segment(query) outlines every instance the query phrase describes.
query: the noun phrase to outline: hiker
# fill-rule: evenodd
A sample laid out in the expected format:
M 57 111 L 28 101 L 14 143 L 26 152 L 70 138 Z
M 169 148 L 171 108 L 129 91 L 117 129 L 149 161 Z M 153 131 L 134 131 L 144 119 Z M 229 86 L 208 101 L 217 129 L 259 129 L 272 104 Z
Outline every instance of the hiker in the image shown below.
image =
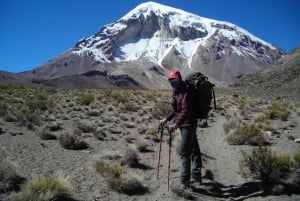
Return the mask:
M 168 75 L 168 80 L 171 85 L 173 89 L 172 101 L 171 104 L 172 108 L 168 115 L 164 119 L 160 121 L 160 125 L 164 125 L 170 120 L 174 119 L 174 122 L 168 128 L 169 132 L 172 133 L 178 128 L 180 129 L 181 133 L 180 153 L 181 163 L 181 184 L 184 189 L 190 187 L 190 176 L 201 183 L 201 168 L 202 166 L 201 155 L 196 132 L 197 126 L 197 118 L 195 112 L 195 96 L 194 91 L 188 88 L 185 83 L 182 79 L 180 72 L 177 70 L 171 70 Z

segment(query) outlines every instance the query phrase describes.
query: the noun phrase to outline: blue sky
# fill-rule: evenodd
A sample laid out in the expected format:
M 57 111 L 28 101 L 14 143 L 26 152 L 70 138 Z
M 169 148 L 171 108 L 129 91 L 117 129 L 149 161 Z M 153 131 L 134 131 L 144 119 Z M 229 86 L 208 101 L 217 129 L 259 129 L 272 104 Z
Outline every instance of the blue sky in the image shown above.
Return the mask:
M 105 0 L 0 0 L 0 70 L 12 72 L 20 72 L 32 69 L 41 65 L 53 58 L 64 52 L 75 45 L 78 40 L 84 37 L 88 37 L 98 32 L 103 25 L 117 21 L 131 10 L 141 3 L 148 1 L 143 0 Z M 200 16 L 217 20 L 230 22 L 248 31 L 259 38 L 283 49 L 284 51 L 289 52 L 298 45 L 300 44 L 300 0 L 156 0 L 155 2 L 181 9 Z

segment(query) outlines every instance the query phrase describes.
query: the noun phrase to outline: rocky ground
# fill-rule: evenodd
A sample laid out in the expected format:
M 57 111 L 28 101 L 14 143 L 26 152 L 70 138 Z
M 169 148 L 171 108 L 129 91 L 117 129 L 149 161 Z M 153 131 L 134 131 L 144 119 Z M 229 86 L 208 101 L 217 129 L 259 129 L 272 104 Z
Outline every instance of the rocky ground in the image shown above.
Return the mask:
M 208 127 L 203 128 L 199 126 L 197 134 L 203 158 L 203 185 L 193 180 L 191 189 L 185 190 L 178 189 L 180 170 L 180 163 L 177 149 L 180 139 L 179 130 L 173 136 L 171 153 L 170 190 L 168 191 L 167 182 L 169 137 L 166 130 L 164 132 L 159 179 L 157 179 L 157 166 L 159 145 L 158 136 L 156 129 L 160 119 L 155 108 L 164 109 L 161 105 L 168 101 L 169 92 L 141 91 L 113 91 L 89 90 L 83 91 L 58 89 L 52 90 L 19 88 L 14 90 L 10 89 L 3 89 L 1 93 L 2 105 L 6 100 L 9 106 L 0 118 L 0 148 L 7 154 L 10 161 L 16 168 L 17 173 L 28 181 L 39 175 L 51 175 L 60 174 L 67 178 L 69 193 L 73 200 L 84 201 L 109 200 L 155 200 L 159 201 L 192 199 L 197 200 L 247 200 L 251 201 L 280 200 L 290 201 L 295 200 L 300 200 L 300 192 L 284 193 L 277 195 L 266 194 L 262 191 L 258 180 L 246 179 L 239 174 L 239 162 L 241 158 L 241 151 L 250 152 L 254 146 L 247 145 L 230 145 L 226 139 L 228 135 L 224 130 L 228 115 L 235 114 L 242 115 L 241 120 L 246 124 L 252 121 L 259 112 L 270 103 L 255 98 L 256 103 L 252 105 L 252 98 L 244 98 L 250 102 L 241 108 L 239 104 L 240 97 L 234 97 L 230 94 L 217 93 L 218 101 L 218 110 L 211 113 L 208 123 Z M 149 191 L 140 195 L 128 195 L 111 190 L 93 168 L 94 161 L 109 155 L 114 156 L 111 162 L 121 164 L 121 159 L 128 148 L 134 146 L 138 148 L 143 147 L 137 154 L 139 161 L 136 167 L 122 166 L 124 176 L 136 176 Z M 271 148 L 281 153 L 292 155 L 300 150 L 300 144 L 295 142 L 300 136 L 300 119 L 298 111 L 299 105 L 292 103 L 288 119 L 284 121 L 276 119 L 269 121 L 272 128 L 264 132 Z M 22 124 L 15 118 L 17 111 L 13 112 L 17 106 L 35 98 L 37 94 L 45 96 L 54 103 L 51 109 L 45 109 L 39 116 L 38 121 Z M 63 148 L 58 139 L 50 140 L 43 140 L 37 135 L 43 127 L 53 128 L 50 132 L 58 138 L 64 133 L 73 133 L 76 127 L 81 130 L 81 139 L 87 143 L 89 148 L 80 150 L 72 150 Z M 3 189 L 0 193 L 0 200 L 7 200 L 18 192 Z M 93 100 L 89 103 L 83 103 L 80 99 L 82 93 L 92 94 Z M 135 103 L 127 106 L 126 102 Z

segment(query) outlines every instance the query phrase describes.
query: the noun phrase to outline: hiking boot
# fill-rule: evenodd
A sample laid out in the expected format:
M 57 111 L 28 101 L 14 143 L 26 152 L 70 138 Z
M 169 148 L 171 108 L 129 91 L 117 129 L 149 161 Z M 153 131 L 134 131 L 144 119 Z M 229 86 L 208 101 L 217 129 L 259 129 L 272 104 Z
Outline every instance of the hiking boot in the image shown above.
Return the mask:
M 190 188 L 190 182 L 182 182 L 180 186 L 181 189 L 186 189 Z
M 202 179 L 201 175 L 192 175 L 192 178 L 196 181 L 198 181 L 201 185 L 202 183 Z

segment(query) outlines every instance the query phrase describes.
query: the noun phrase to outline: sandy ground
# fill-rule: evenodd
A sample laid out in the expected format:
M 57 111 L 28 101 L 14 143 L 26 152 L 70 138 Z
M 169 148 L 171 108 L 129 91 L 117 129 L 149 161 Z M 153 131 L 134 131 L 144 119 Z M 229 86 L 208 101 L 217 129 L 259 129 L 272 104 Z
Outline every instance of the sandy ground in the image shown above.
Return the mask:
M 26 128 L 17 126 L 13 123 L 8 123 L 1 119 L 0 126 L 4 132 L 0 136 L 0 145 L 3 150 L 8 153 L 9 157 L 13 163 L 17 165 L 19 174 L 28 179 L 40 174 L 47 175 L 55 174 L 59 172 L 68 178 L 70 193 L 75 200 L 82 201 L 111 200 L 146 200 L 150 201 L 184 200 L 184 198 L 174 193 L 172 190 L 168 191 L 167 182 L 168 146 L 167 142 L 168 136 L 165 130 L 164 141 L 162 145 L 162 153 L 160 171 L 160 177 L 157 181 L 157 164 L 159 143 L 148 139 L 148 152 L 139 153 L 141 166 L 137 168 L 130 168 L 126 167 L 124 173 L 129 174 L 137 175 L 149 189 L 149 193 L 142 195 L 129 196 L 115 192 L 107 188 L 105 184 L 102 180 L 95 172 L 92 167 L 93 159 L 110 151 L 115 151 L 124 150 L 128 144 L 125 138 L 132 134 L 134 138 L 141 137 L 145 138 L 144 134 L 138 134 L 138 130 L 144 122 L 135 122 L 135 128 L 126 128 L 126 134 L 112 134 L 103 141 L 96 140 L 91 133 L 84 133 L 84 140 L 94 149 L 86 150 L 68 150 L 61 147 L 57 140 L 41 140 L 34 131 L 27 130 Z M 284 195 L 275 196 L 262 194 L 257 181 L 246 180 L 238 174 L 239 166 L 239 160 L 241 156 L 241 150 L 251 150 L 252 146 L 237 146 L 229 145 L 225 139 L 226 135 L 223 128 L 225 117 L 218 112 L 214 112 L 214 115 L 209 120 L 207 128 L 198 128 L 197 134 L 203 158 L 203 176 L 208 170 L 213 174 L 213 178 L 204 177 L 203 181 L 203 185 L 199 185 L 196 181 L 192 181 L 192 188 L 184 192 L 197 200 L 231 200 L 264 201 L 268 200 L 293 201 L 300 200 L 300 194 Z M 288 133 L 296 138 L 300 138 L 300 133 L 299 116 L 293 114 L 290 120 L 298 123 L 293 129 L 287 130 L 281 130 L 281 134 L 273 136 L 269 139 L 275 149 L 285 153 L 294 153 L 300 150 L 300 144 L 289 139 L 283 134 Z M 179 185 L 180 163 L 176 148 L 180 139 L 178 131 L 175 134 L 172 148 L 171 163 L 171 189 Z M 63 130 L 68 130 L 71 125 L 71 119 L 65 119 L 63 126 Z M 8 200 L 7 194 L 0 194 L 0 200 Z M 153 119 L 149 121 L 154 125 L 158 124 L 158 120 Z M 280 131 L 280 124 L 285 124 L 278 121 L 278 128 Z M 58 131 L 54 134 L 58 135 L 63 131 Z M 123 122 L 117 122 L 120 126 Z

